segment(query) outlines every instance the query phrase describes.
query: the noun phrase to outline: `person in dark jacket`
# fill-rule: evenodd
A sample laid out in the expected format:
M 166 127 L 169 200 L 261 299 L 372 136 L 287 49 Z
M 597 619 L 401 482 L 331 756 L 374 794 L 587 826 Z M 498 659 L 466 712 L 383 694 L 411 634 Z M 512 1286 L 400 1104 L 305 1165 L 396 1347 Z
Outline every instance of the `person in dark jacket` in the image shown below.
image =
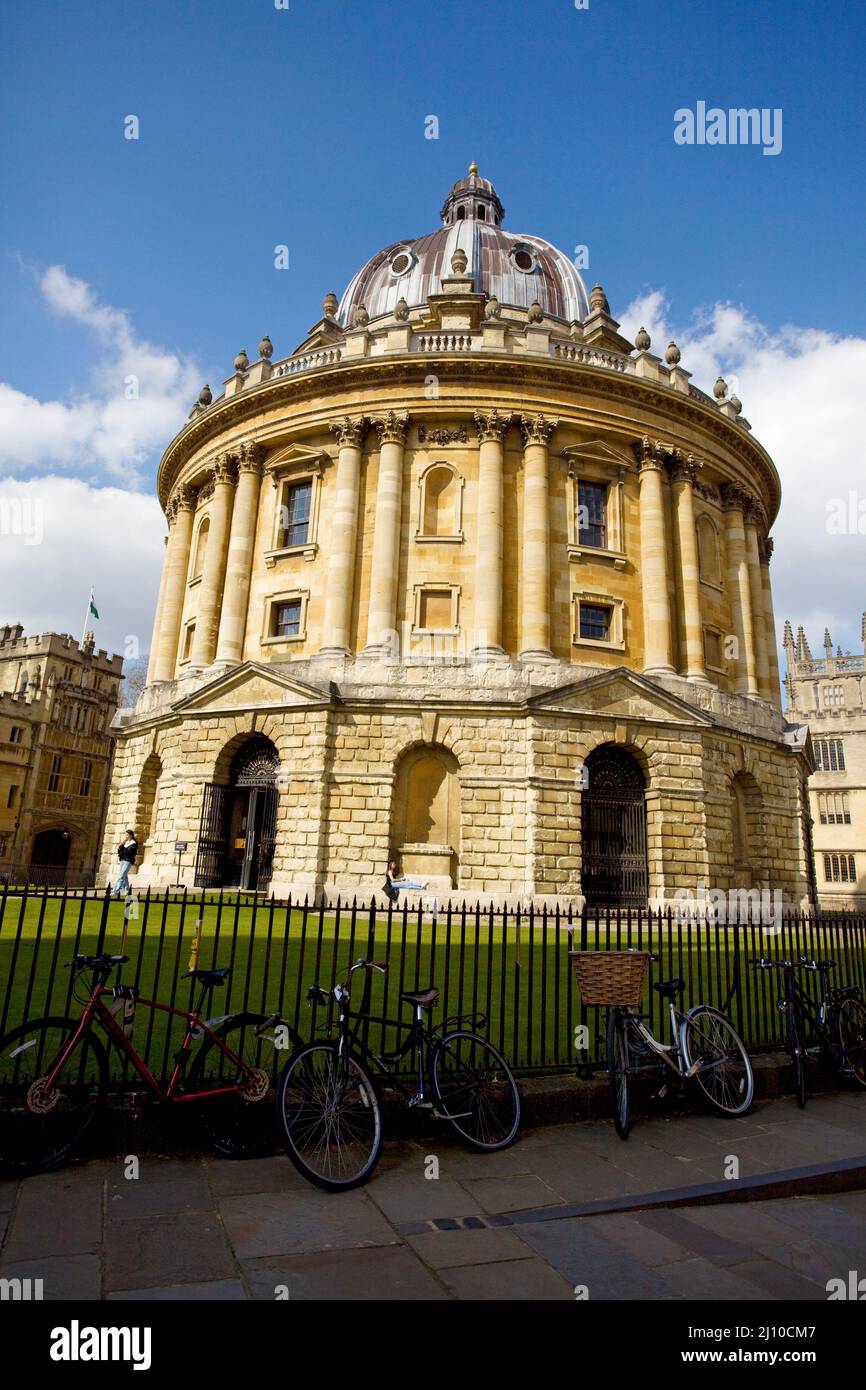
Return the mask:
M 127 829 L 125 840 L 118 845 L 117 849 L 119 864 L 119 871 L 112 892 L 112 897 L 128 896 L 131 891 L 129 883 L 129 872 L 137 857 L 138 845 L 134 830 Z

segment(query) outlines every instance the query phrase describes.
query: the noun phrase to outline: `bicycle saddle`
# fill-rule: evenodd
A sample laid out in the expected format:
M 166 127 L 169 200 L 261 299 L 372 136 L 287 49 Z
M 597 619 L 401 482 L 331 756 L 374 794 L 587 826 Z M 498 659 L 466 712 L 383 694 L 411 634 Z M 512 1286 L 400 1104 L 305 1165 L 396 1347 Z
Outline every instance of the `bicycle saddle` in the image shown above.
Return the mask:
M 677 978 L 667 981 L 656 982 L 652 987 L 658 992 L 660 996 L 667 998 L 673 998 L 684 990 L 686 982 L 680 978 Z
M 207 987 L 213 987 L 223 984 L 231 971 L 231 967 L 226 967 L 209 970 L 205 970 L 197 969 L 186 973 L 191 976 Z
M 400 996 L 401 1000 L 412 1005 L 418 1005 L 424 1008 L 431 1008 L 437 1000 L 439 996 L 439 991 L 437 987 L 432 987 L 426 990 L 417 992 L 403 992 Z

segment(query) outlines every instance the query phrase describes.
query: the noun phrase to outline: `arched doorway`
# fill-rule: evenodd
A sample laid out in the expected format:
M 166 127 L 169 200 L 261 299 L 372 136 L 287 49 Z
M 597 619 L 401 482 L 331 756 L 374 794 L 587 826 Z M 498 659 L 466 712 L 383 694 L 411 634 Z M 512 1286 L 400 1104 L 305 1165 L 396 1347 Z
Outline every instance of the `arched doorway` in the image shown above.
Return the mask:
M 586 759 L 587 783 L 582 795 L 582 887 L 588 906 L 645 907 L 648 888 L 645 786 L 643 773 L 636 759 L 626 749 L 606 743 L 595 749 Z
M 230 765 L 227 783 L 210 783 L 204 787 L 195 876 L 195 885 L 207 887 L 233 886 L 252 891 L 265 889 L 271 880 L 275 843 L 279 757 L 276 749 L 269 739 L 258 735 L 246 740 L 237 750 Z
M 34 836 L 29 865 L 32 881 L 41 884 L 58 884 L 63 882 L 66 874 L 72 841 L 69 831 L 57 828 L 40 831 Z

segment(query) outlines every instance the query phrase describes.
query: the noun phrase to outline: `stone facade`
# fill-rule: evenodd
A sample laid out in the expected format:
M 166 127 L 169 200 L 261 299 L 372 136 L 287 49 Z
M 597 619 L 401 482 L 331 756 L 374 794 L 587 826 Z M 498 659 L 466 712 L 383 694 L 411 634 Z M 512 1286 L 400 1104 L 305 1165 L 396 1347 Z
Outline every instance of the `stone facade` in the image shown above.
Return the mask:
M 292 357 L 273 363 L 269 338 L 252 367 L 242 353 L 220 399 L 206 390 L 160 464 L 159 490 L 170 527 L 145 692 L 120 719 L 105 868 L 119 829 L 134 823 L 144 844 L 139 884 L 174 881 L 173 844 L 187 843 L 186 882 L 267 887 L 279 893 L 367 896 L 381 885 L 388 859 L 452 899 L 657 902 L 696 885 L 778 888 L 792 905 L 810 896 L 802 791 L 809 752 L 781 716 L 769 571 L 769 528 L 779 506 L 779 476 L 721 382 L 714 400 L 693 388 L 672 344 L 664 360 L 622 338 L 599 286 L 588 295 L 570 261 L 538 238 L 510 237 L 493 186 L 472 173 L 448 195 L 441 232 L 372 258 Z
M 844 655 L 838 647 L 835 656 L 829 631 L 825 630 L 822 657 L 814 659 L 802 627 L 798 629 L 796 641 L 790 623 L 785 624 L 784 641 L 787 668 L 785 686 L 788 717 L 808 724 L 815 752 L 815 770 L 808 784 L 817 891 L 822 906 L 862 911 L 866 905 L 866 613 L 860 621 L 864 652 Z
M 92 637 L 82 646 L 69 635 L 24 636 L 21 625 L 0 627 L 0 878 L 11 875 L 21 881 L 22 870 L 29 870 L 38 882 L 88 882 L 92 877 L 102 845 L 113 744 L 111 724 L 118 707 L 122 659 L 94 649 Z

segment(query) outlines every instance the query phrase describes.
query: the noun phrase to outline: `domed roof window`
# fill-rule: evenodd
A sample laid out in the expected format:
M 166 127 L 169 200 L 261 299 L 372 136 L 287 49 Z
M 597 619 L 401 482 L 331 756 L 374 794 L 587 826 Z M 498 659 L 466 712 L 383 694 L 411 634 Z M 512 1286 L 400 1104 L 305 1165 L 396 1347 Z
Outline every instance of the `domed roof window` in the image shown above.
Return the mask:
M 588 292 L 572 260 L 550 243 L 537 236 L 512 234 L 500 225 L 505 212 L 492 181 L 482 178 L 473 162 L 468 176 L 454 183 L 441 210 L 441 227 L 419 238 L 398 241 L 380 251 L 362 266 L 343 293 L 336 317 L 342 325 L 351 325 L 356 308 L 364 304 L 371 320 L 392 313 L 402 298 L 410 309 L 424 307 L 431 295 L 440 294 L 455 251 L 463 251 L 475 293 L 497 298 L 501 305 L 527 310 L 537 301 L 544 316 L 567 324 L 586 320 L 590 311 Z

